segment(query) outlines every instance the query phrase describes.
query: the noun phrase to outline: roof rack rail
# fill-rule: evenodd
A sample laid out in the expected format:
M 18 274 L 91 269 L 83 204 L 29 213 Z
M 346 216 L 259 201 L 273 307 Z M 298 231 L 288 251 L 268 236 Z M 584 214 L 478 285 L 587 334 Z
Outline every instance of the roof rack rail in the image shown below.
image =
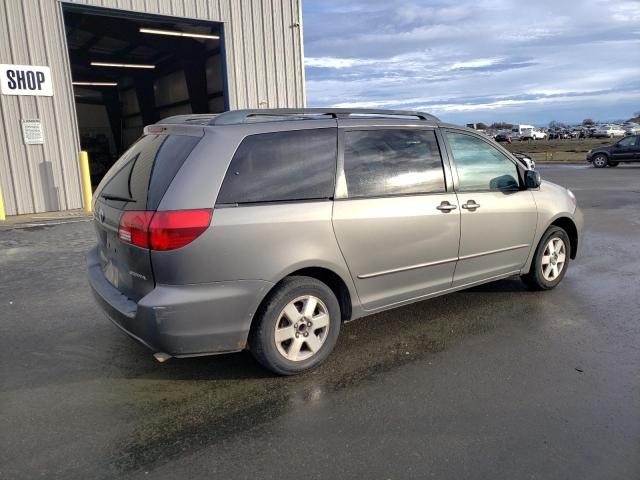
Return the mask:
M 291 108 L 284 108 L 282 109 L 252 109 L 229 111 L 217 115 L 210 120 L 209 125 L 223 125 L 247 123 L 251 117 L 278 117 L 295 116 L 302 117 L 312 115 L 324 115 L 333 118 L 344 118 L 354 115 L 398 116 L 415 117 L 423 121 L 440 122 L 438 118 L 428 113 L 413 111 L 370 109 L 328 108 L 303 108 L 299 109 Z
M 185 114 L 181 115 L 176 115 L 164 118 L 155 123 L 159 124 L 166 124 L 209 125 L 213 123 L 211 123 L 218 114 Z

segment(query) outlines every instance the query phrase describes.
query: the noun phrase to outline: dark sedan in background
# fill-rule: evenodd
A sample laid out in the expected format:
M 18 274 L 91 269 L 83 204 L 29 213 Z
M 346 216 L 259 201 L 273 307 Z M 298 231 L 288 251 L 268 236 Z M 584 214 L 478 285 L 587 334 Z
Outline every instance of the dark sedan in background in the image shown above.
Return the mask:
M 587 161 L 592 163 L 595 168 L 603 168 L 608 166 L 615 167 L 621 162 L 640 162 L 640 135 L 631 135 L 623 138 L 614 144 L 595 148 L 591 150 L 587 153 Z
M 494 138 L 496 142 L 501 142 L 512 143 L 512 138 L 510 133 L 503 132 L 499 132 Z

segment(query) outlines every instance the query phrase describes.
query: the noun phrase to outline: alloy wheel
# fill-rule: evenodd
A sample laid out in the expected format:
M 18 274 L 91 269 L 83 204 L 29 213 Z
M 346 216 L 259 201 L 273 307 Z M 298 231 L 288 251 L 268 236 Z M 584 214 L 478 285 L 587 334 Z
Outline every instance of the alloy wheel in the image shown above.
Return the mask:
M 548 242 L 543 253 L 541 263 L 543 276 L 547 281 L 551 282 L 557 279 L 562 272 L 566 261 L 566 247 L 564 242 L 561 238 L 553 237 Z
M 307 295 L 296 298 L 286 305 L 278 317 L 275 328 L 275 341 L 278 352 L 288 360 L 296 362 L 305 360 L 316 354 L 324 344 L 330 327 L 330 316 L 326 305 L 318 298 L 312 295 Z
M 602 155 L 599 155 L 594 158 L 593 162 L 595 166 L 601 168 L 601 167 L 605 167 L 607 164 L 607 159 L 606 157 Z

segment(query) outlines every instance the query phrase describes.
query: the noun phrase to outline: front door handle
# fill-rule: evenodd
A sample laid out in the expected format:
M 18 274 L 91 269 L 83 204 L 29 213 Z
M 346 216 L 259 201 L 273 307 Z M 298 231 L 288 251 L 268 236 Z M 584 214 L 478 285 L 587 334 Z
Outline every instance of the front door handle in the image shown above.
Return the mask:
M 455 205 L 451 204 L 447 201 L 443 201 L 440 205 L 436 207 L 439 210 L 445 213 L 456 209 L 458 207 Z
M 481 206 L 478 202 L 477 204 L 474 200 L 469 200 L 467 203 L 463 204 L 462 203 L 462 208 L 465 209 L 472 211 L 474 211 Z

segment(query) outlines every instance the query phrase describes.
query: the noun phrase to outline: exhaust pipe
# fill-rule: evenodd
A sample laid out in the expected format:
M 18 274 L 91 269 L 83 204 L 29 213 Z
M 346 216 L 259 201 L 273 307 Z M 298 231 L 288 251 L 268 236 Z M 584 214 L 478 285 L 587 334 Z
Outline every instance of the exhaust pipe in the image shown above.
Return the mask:
M 172 358 L 171 355 L 161 352 L 157 352 L 153 354 L 154 358 L 160 363 L 163 363 L 168 360 Z

